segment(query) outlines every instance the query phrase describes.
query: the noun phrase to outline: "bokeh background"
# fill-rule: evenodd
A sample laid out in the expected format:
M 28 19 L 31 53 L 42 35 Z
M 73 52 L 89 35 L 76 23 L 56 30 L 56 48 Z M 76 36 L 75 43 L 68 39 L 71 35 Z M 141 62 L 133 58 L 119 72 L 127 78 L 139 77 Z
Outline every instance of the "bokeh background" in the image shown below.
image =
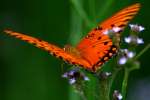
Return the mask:
M 96 18 L 92 21 L 99 22 L 110 16 L 117 11 L 127 6 L 137 2 L 141 3 L 142 7 L 139 13 L 134 20 L 132 20 L 133 23 L 137 23 L 142 25 L 147 29 L 139 36 L 144 38 L 145 44 L 138 47 L 137 52 L 140 52 L 150 41 L 150 32 L 149 28 L 150 26 L 149 21 L 150 16 L 149 12 L 150 6 L 150 0 L 1 0 L 0 13 L 0 63 L 0 100 L 74 100 L 79 100 L 74 96 L 75 94 L 70 93 L 70 89 L 69 85 L 67 81 L 61 77 L 64 71 L 62 70 L 61 65 L 63 62 L 50 55 L 46 52 L 31 45 L 17 39 L 8 36 L 1 31 L 5 28 L 10 28 L 16 31 L 30 35 L 47 41 L 62 47 L 66 44 L 76 44 L 81 37 L 81 35 L 89 31 L 88 25 L 84 25 L 81 30 L 81 23 L 86 24 L 74 7 L 71 1 L 76 1 L 82 4 L 90 19 L 94 19 L 93 16 Z M 141 63 L 141 69 L 136 71 L 132 72 L 129 79 L 128 96 L 128 100 L 149 100 L 150 96 L 150 49 L 145 54 L 141 56 L 139 60 Z M 91 11 L 94 9 L 89 9 L 93 2 L 95 11 L 95 13 Z

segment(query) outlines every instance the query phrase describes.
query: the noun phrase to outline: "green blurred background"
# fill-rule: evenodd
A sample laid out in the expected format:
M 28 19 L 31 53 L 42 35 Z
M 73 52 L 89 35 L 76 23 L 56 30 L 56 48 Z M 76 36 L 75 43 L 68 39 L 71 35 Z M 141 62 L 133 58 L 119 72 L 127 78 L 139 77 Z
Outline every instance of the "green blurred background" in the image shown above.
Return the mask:
M 80 38 L 82 33 L 86 33 L 90 29 L 85 27 L 82 32 L 78 33 L 78 27 L 80 27 L 82 18 L 78 14 L 69 0 L 1 0 L 0 13 L 0 27 L 1 33 L 0 38 L 0 100 L 70 100 L 70 91 L 68 82 L 60 76 L 64 73 L 63 72 L 61 66 L 62 62 L 54 57 L 51 56 L 47 53 L 31 45 L 14 38 L 9 37 L 1 31 L 5 28 L 10 28 L 16 31 L 30 35 L 36 37 L 38 37 L 51 43 L 53 43 L 62 47 L 66 44 L 70 43 L 71 39 L 73 44 L 77 43 L 78 39 L 73 35 L 77 33 Z M 150 6 L 150 0 L 76 0 L 80 3 L 81 1 L 86 11 L 89 15 L 89 18 L 93 19 L 92 18 L 89 7 L 89 3 L 95 3 L 95 8 L 96 10 L 94 14 L 96 19 L 96 22 L 101 21 L 115 13 L 117 11 L 127 6 L 137 2 L 141 3 L 142 5 L 140 12 L 132 22 L 137 23 L 142 25 L 147 29 L 139 36 L 144 38 L 145 44 L 138 47 L 137 52 L 141 51 L 150 41 L 150 32 L 149 28 L 150 26 L 149 21 L 150 16 L 149 12 Z M 129 79 L 128 100 L 149 100 L 150 96 L 150 68 L 149 64 L 150 58 L 150 51 L 147 51 L 139 60 L 141 63 L 141 69 L 133 72 Z M 76 24 L 73 23 L 76 22 Z

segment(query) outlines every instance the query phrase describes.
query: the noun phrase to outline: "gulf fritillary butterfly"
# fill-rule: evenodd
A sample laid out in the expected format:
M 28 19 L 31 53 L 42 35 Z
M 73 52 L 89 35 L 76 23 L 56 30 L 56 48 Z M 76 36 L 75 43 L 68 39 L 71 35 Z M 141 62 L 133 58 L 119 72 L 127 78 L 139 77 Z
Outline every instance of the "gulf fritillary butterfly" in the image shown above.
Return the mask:
M 31 44 L 34 44 L 36 47 L 41 48 L 47 51 L 58 58 L 62 59 L 67 62 L 74 65 L 79 66 L 92 72 L 96 72 L 97 70 L 97 69 L 101 68 L 100 66 L 107 61 L 115 54 L 117 53 L 117 47 L 115 46 L 114 45 L 111 39 L 107 34 L 103 34 L 104 30 L 108 29 L 112 29 L 113 26 L 118 27 L 122 29 L 124 29 L 124 28 L 131 19 L 136 15 L 140 8 L 140 4 L 138 3 L 135 4 L 130 6 L 120 11 L 111 17 L 100 24 L 99 23 L 98 27 L 90 31 L 87 36 L 82 39 L 76 47 L 66 46 L 63 49 L 58 47 L 59 46 L 54 45 L 42 40 L 29 36 L 16 32 L 9 30 L 4 30 L 4 32 L 10 35 L 25 41 Z M 120 32 L 116 33 L 119 34 Z

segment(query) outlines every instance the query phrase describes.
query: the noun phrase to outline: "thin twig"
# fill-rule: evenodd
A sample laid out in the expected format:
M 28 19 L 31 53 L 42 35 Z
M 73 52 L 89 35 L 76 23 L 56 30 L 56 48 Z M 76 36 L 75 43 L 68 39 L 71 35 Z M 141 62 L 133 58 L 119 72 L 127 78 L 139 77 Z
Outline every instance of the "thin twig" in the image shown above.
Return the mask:
M 136 60 L 147 51 L 150 47 L 150 42 L 138 55 L 133 59 Z

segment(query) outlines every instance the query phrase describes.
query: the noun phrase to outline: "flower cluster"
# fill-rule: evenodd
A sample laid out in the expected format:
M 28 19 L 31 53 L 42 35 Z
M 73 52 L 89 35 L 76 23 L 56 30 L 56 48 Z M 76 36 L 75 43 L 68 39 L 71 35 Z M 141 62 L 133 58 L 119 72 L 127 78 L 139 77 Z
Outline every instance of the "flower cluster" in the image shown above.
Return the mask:
M 132 31 L 136 32 L 140 32 L 146 29 L 142 26 L 135 24 L 129 24 L 130 27 Z
M 131 51 L 130 51 L 127 49 L 122 49 L 121 52 L 122 56 L 120 58 L 118 62 L 119 65 L 124 65 L 127 61 L 129 59 L 133 58 L 135 56 L 135 52 Z
M 84 76 L 86 75 L 78 70 L 71 70 L 67 72 L 62 75 L 63 78 L 67 78 L 68 79 L 70 84 L 75 84 L 76 82 L 84 80 L 85 81 L 89 81 L 89 78 L 86 76 Z
M 131 30 L 131 34 L 129 36 L 124 38 L 124 41 L 132 46 L 133 49 L 133 46 L 137 46 L 139 44 L 143 44 L 144 43 L 143 39 L 138 37 L 138 33 L 142 32 L 142 31 L 146 29 L 142 26 L 135 24 L 129 24 Z M 118 61 L 119 66 L 120 65 L 122 65 L 126 64 L 126 63 L 128 60 L 133 58 L 133 56 L 134 58 L 136 53 L 133 51 L 126 49 L 122 49 L 121 51 L 120 49 L 121 55 Z
M 130 36 L 124 38 L 124 41 L 129 44 L 135 44 L 135 45 L 139 44 L 143 44 L 144 43 L 143 39 L 138 37 L 138 33 L 142 32 L 142 31 L 146 29 L 142 26 L 135 24 L 129 24 L 130 28 L 131 28 L 132 34 L 130 34 Z

